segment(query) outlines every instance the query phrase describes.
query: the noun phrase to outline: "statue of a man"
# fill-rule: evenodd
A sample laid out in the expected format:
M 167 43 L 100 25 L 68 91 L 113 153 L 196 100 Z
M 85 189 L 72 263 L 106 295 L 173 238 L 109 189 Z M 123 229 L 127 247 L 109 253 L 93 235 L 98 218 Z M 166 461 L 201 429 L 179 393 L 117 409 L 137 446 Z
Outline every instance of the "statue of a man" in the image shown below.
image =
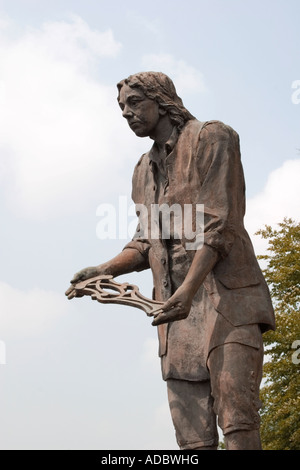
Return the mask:
M 118 101 L 124 117 L 135 134 L 140 137 L 149 136 L 154 142 L 151 150 L 141 157 L 134 170 L 132 192 L 133 201 L 151 211 L 154 205 L 178 205 L 183 209 L 187 206 L 203 205 L 204 217 L 204 243 L 192 250 L 184 230 L 179 234 L 171 229 L 168 237 L 164 237 L 164 217 L 156 220 L 160 236 L 152 237 L 149 227 L 146 235 L 139 229 L 131 242 L 113 259 L 100 265 L 83 269 L 72 278 L 72 284 L 103 274 L 115 276 L 150 268 L 153 274 L 154 299 L 164 302 L 161 312 L 154 318 L 153 325 L 158 326 L 159 348 L 163 378 L 167 384 L 169 404 L 178 444 L 181 449 L 215 450 L 218 444 L 217 421 L 225 436 L 225 445 L 227 450 L 260 450 L 259 390 L 262 374 L 263 352 L 262 332 L 275 328 L 274 314 L 268 288 L 256 259 L 252 245 L 243 223 L 245 208 L 245 187 L 240 155 L 239 137 L 233 129 L 219 121 L 198 122 L 183 105 L 170 78 L 162 73 L 142 72 L 129 77 L 118 84 Z

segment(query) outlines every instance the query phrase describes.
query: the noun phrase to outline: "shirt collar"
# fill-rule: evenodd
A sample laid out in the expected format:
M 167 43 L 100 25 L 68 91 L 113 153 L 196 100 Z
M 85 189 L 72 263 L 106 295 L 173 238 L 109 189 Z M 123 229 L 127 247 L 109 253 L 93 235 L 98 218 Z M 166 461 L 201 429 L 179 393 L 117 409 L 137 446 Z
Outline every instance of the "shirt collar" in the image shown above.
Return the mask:
M 178 140 L 179 135 L 178 131 L 176 127 L 174 127 L 172 132 L 168 140 L 165 144 L 165 149 L 167 157 L 173 150 Z M 156 162 L 154 163 L 158 163 L 159 157 L 158 147 L 155 141 L 151 149 L 149 157 L 149 163 Z

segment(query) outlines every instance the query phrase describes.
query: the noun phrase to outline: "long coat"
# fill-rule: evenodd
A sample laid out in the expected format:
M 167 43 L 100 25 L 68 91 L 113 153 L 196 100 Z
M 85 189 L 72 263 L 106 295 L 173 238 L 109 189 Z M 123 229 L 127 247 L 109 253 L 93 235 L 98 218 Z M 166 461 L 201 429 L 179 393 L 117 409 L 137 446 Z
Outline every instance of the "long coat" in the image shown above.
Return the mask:
M 162 358 L 171 353 L 174 348 L 181 349 L 183 356 L 194 355 L 193 359 L 184 362 L 194 364 L 197 359 L 197 345 L 201 343 L 199 339 L 205 330 L 199 312 L 203 311 L 203 302 L 234 328 L 241 328 L 246 325 L 259 325 L 262 332 L 275 327 L 274 313 L 268 288 L 256 258 L 251 241 L 243 223 L 245 211 L 245 185 L 240 153 L 239 136 L 233 129 L 219 121 L 200 122 L 195 119 L 187 122 L 180 133 L 175 129 L 165 147 L 166 155 L 164 173 L 158 168 L 157 148 L 155 143 L 150 151 L 141 157 L 135 168 L 132 183 L 132 198 L 137 206 L 141 224 L 145 227 L 145 221 L 141 220 L 147 216 L 147 233 L 139 228 L 132 241 L 124 248 L 138 249 L 145 259 L 144 269 L 150 267 L 153 273 L 154 299 L 166 301 L 183 281 L 193 260 L 195 253 L 183 227 L 176 241 L 164 240 L 162 236 L 153 236 L 150 226 L 153 221 L 153 208 L 161 204 L 181 206 L 183 213 L 187 203 L 194 207 L 199 203 L 203 210 L 204 231 L 203 242 L 218 251 L 219 259 L 212 271 L 208 274 L 204 282 L 205 294 L 203 298 L 203 289 L 195 296 L 190 314 L 186 319 L 158 327 L 160 349 L 159 354 Z M 183 371 L 183 375 L 194 381 L 205 377 L 197 368 L 191 366 L 196 372 Z M 178 255 L 174 264 L 174 246 L 178 248 Z M 165 377 L 170 377 L 170 371 L 164 371 Z M 194 214 L 193 229 L 197 228 Z M 181 368 L 173 364 L 173 371 Z M 181 378 L 179 371 L 174 378 Z M 200 356 L 204 348 L 198 348 Z M 141 211 L 141 206 L 148 210 Z

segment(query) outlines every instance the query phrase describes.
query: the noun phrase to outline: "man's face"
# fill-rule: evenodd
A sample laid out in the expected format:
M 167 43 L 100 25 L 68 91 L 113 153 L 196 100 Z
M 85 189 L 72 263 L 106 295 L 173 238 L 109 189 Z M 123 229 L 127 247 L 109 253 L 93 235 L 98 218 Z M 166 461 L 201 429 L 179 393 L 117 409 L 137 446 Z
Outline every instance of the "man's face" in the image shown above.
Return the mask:
M 144 93 L 139 88 L 132 88 L 125 84 L 124 84 L 120 90 L 119 99 L 119 105 L 122 111 L 123 118 L 126 118 L 130 127 L 138 137 L 155 136 L 158 125 L 160 121 L 161 115 L 158 103 L 157 102 L 146 97 Z

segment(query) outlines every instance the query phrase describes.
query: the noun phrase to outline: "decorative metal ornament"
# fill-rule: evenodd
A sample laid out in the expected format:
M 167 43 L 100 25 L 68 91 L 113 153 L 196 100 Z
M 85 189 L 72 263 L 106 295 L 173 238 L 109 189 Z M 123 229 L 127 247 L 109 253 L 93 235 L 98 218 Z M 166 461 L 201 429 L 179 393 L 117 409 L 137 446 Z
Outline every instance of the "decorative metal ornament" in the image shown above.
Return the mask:
M 156 316 L 161 310 L 162 302 L 152 300 L 142 295 L 136 285 L 125 282 L 121 283 L 116 282 L 111 275 L 101 275 L 78 283 L 73 285 L 73 290 L 69 297 L 69 298 L 86 296 L 90 296 L 92 300 L 96 300 L 101 303 L 108 303 L 124 305 L 135 307 L 141 309 L 149 316 Z

